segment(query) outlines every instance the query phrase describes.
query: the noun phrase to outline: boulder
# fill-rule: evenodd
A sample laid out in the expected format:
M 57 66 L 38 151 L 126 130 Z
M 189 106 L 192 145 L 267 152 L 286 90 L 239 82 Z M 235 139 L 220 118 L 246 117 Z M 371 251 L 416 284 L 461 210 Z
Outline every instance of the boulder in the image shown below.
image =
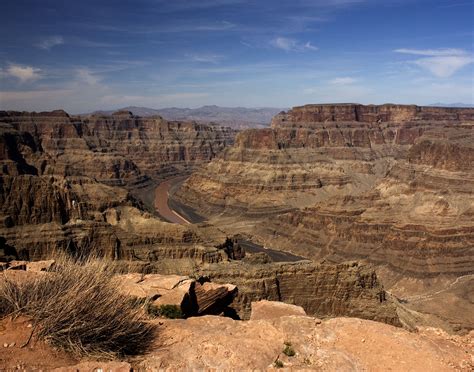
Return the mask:
M 282 302 L 262 300 L 257 302 L 252 302 L 251 307 L 251 313 L 250 320 L 255 320 L 270 319 L 279 318 L 285 316 L 293 316 L 291 315 L 305 316 L 306 314 L 305 310 L 300 306 L 288 304 Z
M 152 301 L 154 305 L 158 306 L 165 305 L 175 305 L 181 307 L 186 298 L 190 296 L 190 288 L 194 280 L 186 276 L 153 274 L 143 275 L 136 273 L 121 275 L 117 277 L 118 287 L 121 292 L 127 295 L 142 299 L 148 299 Z
M 220 284 L 208 282 L 202 283 L 196 282 L 194 286 L 194 292 L 196 308 L 195 311 L 197 315 L 202 315 L 206 314 L 217 315 L 223 313 L 232 302 L 238 291 L 237 286 L 230 284 Z
M 196 281 L 186 276 L 150 274 L 144 275 L 136 273 L 120 275 L 116 278 L 118 288 L 123 294 L 142 299 L 147 299 L 151 301 L 152 305 L 159 307 L 166 305 L 174 305 L 180 308 L 182 312 L 185 316 L 209 315 L 209 314 L 216 315 L 225 313 L 227 308 L 232 302 L 238 292 L 237 287 L 231 284 L 220 284 L 208 282 L 202 283 Z

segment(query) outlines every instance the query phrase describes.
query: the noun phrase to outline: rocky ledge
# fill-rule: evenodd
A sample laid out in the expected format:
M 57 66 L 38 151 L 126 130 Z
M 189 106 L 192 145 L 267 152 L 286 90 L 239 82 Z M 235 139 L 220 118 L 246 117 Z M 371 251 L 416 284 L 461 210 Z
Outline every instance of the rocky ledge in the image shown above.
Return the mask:
M 208 283 L 202 284 L 187 277 L 155 275 L 137 276 L 133 275 L 117 275 L 117 289 L 135 300 L 144 299 L 159 309 L 161 305 L 172 305 L 178 308 L 191 301 L 194 305 L 195 315 L 204 315 L 185 319 L 170 319 L 163 316 L 180 315 L 176 313 L 158 312 L 148 322 L 155 325 L 157 331 L 147 350 L 140 356 L 125 360 L 97 361 L 89 357 L 79 361 L 63 351 L 53 348 L 43 340 L 36 339 L 33 325 L 35 320 L 23 317 L 12 319 L 3 319 L 0 323 L 3 345 L 0 349 L 1 367 L 7 369 L 70 371 L 99 369 L 111 371 L 154 370 L 199 370 L 204 369 L 233 370 L 270 370 L 278 368 L 321 370 L 365 370 L 374 371 L 382 368 L 397 371 L 423 371 L 427 370 L 446 371 L 471 371 L 474 366 L 474 356 L 472 352 L 473 332 L 464 336 L 452 336 L 434 328 L 418 327 L 412 332 L 386 324 L 355 318 L 336 318 L 323 320 L 307 315 L 303 307 L 271 301 L 252 301 L 250 321 L 238 321 L 225 316 L 206 315 L 210 313 L 223 314 L 223 306 L 237 294 L 236 286 Z M 4 279 L 26 282 L 39 275 L 54 275 L 54 261 L 34 264 L 16 262 L 5 268 Z M 22 347 L 26 340 L 29 347 Z

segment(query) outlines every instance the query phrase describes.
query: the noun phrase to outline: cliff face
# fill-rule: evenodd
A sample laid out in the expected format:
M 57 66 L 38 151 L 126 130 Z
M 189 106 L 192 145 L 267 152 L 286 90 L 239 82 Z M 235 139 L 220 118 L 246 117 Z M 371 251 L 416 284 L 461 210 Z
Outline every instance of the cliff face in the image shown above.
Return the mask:
M 0 119 L 2 134 L 1 160 L 4 165 L 4 173 L 12 174 L 16 171 L 7 168 L 11 161 L 23 163 L 35 168 L 38 174 L 93 177 L 102 182 L 113 184 L 131 184 L 143 182 L 144 178 L 153 177 L 161 170 L 175 166 L 187 166 L 208 161 L 226 146 L 232 143 L 234 132 L 230 129 L 187 122 L 170 122 L 158 117 L 143 118 L 137 117 L 128 112 L 118 112 L 110 116 L 93 115 L 86 117 L 72 117 L 63 111 L 55 111 L 50 113 L 0 112 Z M 31 173 L 32 169 L 27 170 L 24 166 L 16 172 Z
M 401 325 L 394 303 L 389 300 L 373 269 L 353 263 L 348 263 L 336 265 L 328 264 L 318 264 L 306 262 L 289 264 L 248 265 L 240 263 L 236 265 L 212 265 L 201 270 L 200 274 L 209 278 L 213 281 L 222 283 L 229 282 L 238 286 L 239 292 L 231 306 L 237 310 L 241 318 L 246 319 L 250 316 L 251 303 L 263 299 L 286 302 L 303 307 L 307 314 L 324 317 L 331 316 L 350 316 L 374 320 L 399 326 Z
M 272 122 L 272 127 L 281 127 L 304 123 L 311 125 L 311 123 L 334 122 L 357 122 L 372 123 L 395 122 L 424 121 L 470 121 L 474 120 L 474 113 L 472 109 L 468 108 L 423 107 L 412 105 L 396 105 L 392 104 L 376 105 L 344 104 L 312 104 L 308 105 L 295 107 L 293 109 L 275 116 Z
M 473 136 L 470 132 L 460 131 L 445 138 L 422 137 L 408 150 L 405 158 L 395 160 L 384 177 L 380 178 L 372 188 L 358 195 L 337 195 L 301 210 L 295 210 L 279 216 L 268 224 L 261 225 L 269 242 L 282 246 L 288 246 L 288 241 L 293 241 L 294 252 L 313 257 L 330 257 L 337 260 L 350 258 L 367 259 L 379 265 L 388 265 L 392 269 L 409 275 L 420 276 L 443 274 L 464 275 L 473 273 L 474 241 L 473 209 L 474 205 L 474 181 L 472 164 Z
M 384 299 L 384 292 L 373 271 L 363 266 L 342 264 L 349 259 L 365 260 L 396 275 L 425 278 L 444 274 L 455 278 L 473 273 L 474 201 L 472 110 L 445 110 L 401 106 L 311 105 L 278 115 L 269 129 L 239 132 L 233 147 L 226 147 L 232 140 L 233 131 L 190 123 L 172 123 L 157 117 L 142 119 L 123 111 L 110 116 L 71 117 L 62 111 L 36 114 L 0 112 L 0 234 L 21 258 L 40 259 L 57 250 L 84 251 L 96 250 L 116 259 L 133 260 L 142 268 L 158 267 L 161 272 L 195 273 L 199 268 L 201 275 L 239 285 L 239 294 L 234 308 L 246 318 L 252 300 L 265 298 L 298 303 L 312 314 L 357 316 L 397 324 L 393 303 Z M 149 180 L 185 171 L 197 164 L 202 165 L 175 194 L 179 201 L 210 217 L 210 225 L 195 227 L 169 224 L 146 212 L 143 204 L 129 191 L 148 184 Z M 228 263 L 228 254 L 214 247 L 215 239 L 206 235 L 212 228 L 225 237 L 241 232 L 272 248 L 287 250 L 309 258 L 326 259 L 332 264 L 301 263 L 293 265 Z
M 150 184 L 154 179 L 188 171 L 194 166 L 208 161 L 233 140 L 234 132 L 229 129 L 190 122 L 169 122 L 160 117 L 140 118 L 128 112 L 118 112 L 110 116 L 96 115 L 85 117 L 74 117 L 60 111 L 37 113 L 0 111 L 0 233 L 22 258 L 39 259 L 56 250 L 98 250 L 113 258 L 129 258 L 136 254 L 145 257 L 191 256 L 199 261 L 208 259 L 212 262 L 223 258 L 206 256 L 206 251 L 192 246 L 201 240 L 191 230 L 166 223 L 144 212 L 144 206 L 130 191 Z M 158 244 L 169 243 L 173 248 L 167 251 Z
M 473 222 L 474 194 L 473 142 L 474 110 L 392 105 L 366 106 L 350 105 L 311 105 L 295 108 L 274 118 L 271 129 L 250 130 L 239 133 L 234 146 L 227 149 L 201 171 L 195 172 L 175 196 L 181 201 L 197 208 L 210 217 L 222 212 L 245 219 L 259 218 L 263 222 L 247 229 L 248 233 L 258 238 L 267 245 L 312 258 L 330 258 L 337 261 L 348 259 L 365 259 L 379 265 L 389 265 L 392 270 L 418 276 L 446 273 L 460 275 L 474 272 L 474 226 Z

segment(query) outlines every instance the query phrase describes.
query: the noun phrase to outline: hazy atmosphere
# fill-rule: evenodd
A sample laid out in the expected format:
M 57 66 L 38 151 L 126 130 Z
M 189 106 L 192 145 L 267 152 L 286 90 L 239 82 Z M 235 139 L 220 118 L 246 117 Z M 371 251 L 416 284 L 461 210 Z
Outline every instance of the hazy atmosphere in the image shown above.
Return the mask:
M 341 0 L 249 1 L 239 0 L 165 1 L 160 0 L 108 1 L 17 1 L 2 1 L 2 21 L 0 27 L 0 108 L 13 110 L 46 110 L 62 108 L 73 114 L 133 105 L 157 108 L 174 106 L 193 107 L 209 104 L 224 106 L 270 107 L 288 107 L 312 102 L 405 103 L 423 104 L 446 103 L 473 104 L 473 2 L 466 0 Z

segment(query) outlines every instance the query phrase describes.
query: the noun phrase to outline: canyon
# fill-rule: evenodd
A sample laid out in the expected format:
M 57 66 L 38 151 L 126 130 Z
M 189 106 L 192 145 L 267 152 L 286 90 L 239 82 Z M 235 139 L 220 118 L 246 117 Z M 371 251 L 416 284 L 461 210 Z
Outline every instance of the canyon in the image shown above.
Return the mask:
M 227 239 L 230 235 L 205 221 L 197 224 L 178 224 L 169 222 L 155 211 L 155 193 L 170 180 L 185 176 L 207 163 L 233 143 L 235 132 L 231 129 L 191 122 L 170 122 L 158 117 L 140 118 L 129 112 L 120 111 L 108 116 L 75 117 L 61 111 L 47 113 L 2 112 L 0 116 L 1 128 L 1 222 L 2 250 L 6 259 L 40 260 L 64 251 L 77 255 L 96 254 L 121 262 L 124 271 L 197 276 L 225 283 L 239 282 L 239 294 L 232 305 L 238 317 L 248 318 L 251 300 L 266 298 L 301 303 L 310 314 L 331 315 L 357 314 L 368 319 L 379 319 L 395 325 L 401 325 L 393 300 L 387 296 L 372 270 L 354 265 L 320 265 L 299 257 L 269 251 L 254 245 L 261 252 L 251 253 L 251 242 Z M 306 276 L 321 288 L 307 291 L 299 282 Z M 288 260 L 301 262 L 293 264 L 284 264 Z M 250 251 L 245 252 L 245 243 Z
M 369 106 L 345 104 L 341 105 L 306 105 L 275 116 L 269 129 L 247 130 L 237 134 L 234 146 L 226 148 L 218 157 L 192 175 L 174 196 L 176 200 L 201 212 L 211 223 L 225 231 L 242 234 L 265 246 L 281 249 L 310 259 L 338 263 L 349 260 L 357 260 L 375 266 L 377 274 L 390 292 L 402 299 L 411 297 L 418 312 L 434 313 L 447 322 L 450 329 L 472 329 L 474 324 L 472 316 L 474 236 L 473 212 L 474 208 L 474 149 L 473 145 L 474 109 L 445 108 L 396 105 Z M 442 307 L 435 304 L 440 301 L 448 301 L 452 306 Z
M 0 111 L 0 259 L 4 262 L 45 260 L 65 251 L 77 256 L 93 254 L 115 262 L 117 273 L 129 273 L 137 285 L 157 275 L 183 278 L 201 291 L 203 286 L 233 285 L 232 298 L 224 315 L 243 320 L 252 319 L 253 305 L 262 300 L 278 301 L 301 307 L 306 315 L 324 319 L 323 334 L 340 328 L 357 332 L 377 321 L 391 334 L 397 329 L 416 330 L 433 326 L 451 334 L 465 335 L 474 329 L 474 130 L 474 108 L 419 107 L 412 105 L 389 105 L 327 104 L 300 106 L 274 116 L 269 128 L 241 130 L 190 121 L 168 121 L 159 116 L 141 117 L 125 110 L 110 114 L 70 115 L 61 110 L 39 113 Z M 165 332 L 200 332 L 201 326 L 245 332 L 255 326 L 258 333 L 271 323 L 240 325 L 233 320 L 206 317 L 166 323 Z M 312 320 L 297 318 L 270 326 L 288 335 L 289 326 L 299 329 Z M 156 354 L 160 364 L 172 366 L 178 361 Z M 179 340 L 179 347 L 187 347 L 184 338 Z M 345 321 L 338 317 L 366 319 Z

